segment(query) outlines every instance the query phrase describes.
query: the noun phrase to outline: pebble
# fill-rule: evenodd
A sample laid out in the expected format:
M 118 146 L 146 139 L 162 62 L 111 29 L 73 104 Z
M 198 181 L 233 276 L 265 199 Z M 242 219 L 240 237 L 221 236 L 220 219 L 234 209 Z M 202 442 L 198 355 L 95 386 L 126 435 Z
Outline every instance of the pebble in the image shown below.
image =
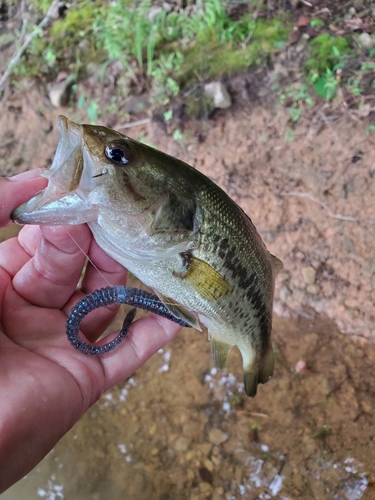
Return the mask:
M 295 366 L 295 372 L 298 373 L 303 373 L 307 371 L 307 365 L 306 361 L 302 360 L 298 360 Z
M 228 435 L 223 432 L 222 430 L 215 428 L 214 428 L 209 431 L 209 437 L 208 435 L 209 440 L 212 444 L 217 445 L 224 443 L 228 439 Z
M 232 103 L 231 98 L 225 86 L 222 82 L 217 81 L 209 83 L 204 86 L 204 92 L 207 96 L 212 98 L 214 106 L 218 108 L 224 109 L 230 107 Z
M 316 284 L 311 284 L 306 287 L 306 291 L 310 294 L 313 295 L 317 295 L 319 291 L 319 289 Z
M 364 48 L 371 48 L 375 46 L 375 38 L 367 33 L 365 31 L 358 36 L 358 43 Z
M 279 299 L 283 302 L 285 302 L 292 294 L 291 290 L 288 287 L 284 286 L 280 289 L 279 295 Z
M 64 106 L 68 104 L 71 88 L 75 80 L 71 77 L 69 77 L 57 83 L 51 84 L 48 87 L 48 96 L 51 103 L 53 107 L 58 108 Z
M 177 451 L 187 451 L 191 442 L 191 440 L 185 437 L 182 436 L 178 438 L 174 446 L 174 449 Z
M 310 266 L 306 267 L 303 267 L 301 272 L 305 283 L 307 285 L 311 285 L 315 283 L 316 273 L 315 269 Z

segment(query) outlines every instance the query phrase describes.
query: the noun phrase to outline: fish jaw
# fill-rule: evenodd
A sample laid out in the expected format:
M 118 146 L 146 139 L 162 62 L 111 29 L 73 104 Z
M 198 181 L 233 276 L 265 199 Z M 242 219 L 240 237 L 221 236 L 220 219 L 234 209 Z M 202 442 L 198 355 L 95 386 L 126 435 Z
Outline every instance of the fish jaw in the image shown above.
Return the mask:
M 50 169 L 41 175 L 49 179 L 48 186 L 41 192 L 27 202 L 16 208 L 12 213 L 11 217 L 14 222 L 21 224 L 46 224 L 50 225 L 67 224 L 79 224 L 97 219 L 98 210 L 90 199 L 89 193 L 95 186 L 95 180 L 93 176 L 95 172 L 95 166 L 83 147 L 83 127 L 60 115 L 58 122 L 60 137 L 55 157 Z

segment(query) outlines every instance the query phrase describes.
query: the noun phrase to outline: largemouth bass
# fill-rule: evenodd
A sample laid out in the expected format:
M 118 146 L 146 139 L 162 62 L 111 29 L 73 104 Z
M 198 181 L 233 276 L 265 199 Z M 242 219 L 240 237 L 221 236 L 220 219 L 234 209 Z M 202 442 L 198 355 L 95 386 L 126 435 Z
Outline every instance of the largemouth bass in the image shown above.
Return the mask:
M 49 181 L 45 190 L 15 210 L 12 219 L 21 224 L 88 224 L 96 241 L 103 250 L 128 269 L 146 285 L 151 287 L 174 316 L 199 329 L 201 324 L 207 327 L 214 363 L 219 368 L 225 367 L 229 352 L 235 344 L 240 351 L 243 361 L 245 391 L 250 396 L 255 396 L 258 383 L 265 383 L 273 376 L 274 358 L 271 341 L 272 311 L 275 275 L 282 266 L 281 261 L 269 253 L 251 220 L 233 200 L 207 177 L 187 164 L 103 126 L 79 125 L 60 115 L 58 122 L 60 137 L 53 164 L 45 174 Z

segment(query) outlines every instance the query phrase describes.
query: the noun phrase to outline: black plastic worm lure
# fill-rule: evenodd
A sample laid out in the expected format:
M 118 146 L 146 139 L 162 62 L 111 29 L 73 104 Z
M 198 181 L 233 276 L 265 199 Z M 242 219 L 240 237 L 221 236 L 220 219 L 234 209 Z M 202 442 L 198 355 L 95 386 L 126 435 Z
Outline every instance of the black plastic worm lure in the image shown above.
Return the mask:
M 139 289 L 122 286 L 116 286 L 102 288 L 88 294 L 80 301 L 76 305 L 71 311 L 67 319 L 66 333 L 69 341 L 75 348 L 88 355 L 100 355 L 111 351 L 120 344 L 127 334 L 128 329 L 136 314 L 136 307 L 152 312 L 171 320 L 185 327 L 190 327 L 191 325 L 173 315 L 160 300 L 157 296 L 145 291 Z M 79 337 L 79 329 L 81 322 L 86 315 L 92 311 L 98 308 L 107 306 L 113 304 L 125 304 L 135 306 L 125 317 L 122 328 L 116 337 L 111 341 L 101 346 L 92 345 L 81 341 Z

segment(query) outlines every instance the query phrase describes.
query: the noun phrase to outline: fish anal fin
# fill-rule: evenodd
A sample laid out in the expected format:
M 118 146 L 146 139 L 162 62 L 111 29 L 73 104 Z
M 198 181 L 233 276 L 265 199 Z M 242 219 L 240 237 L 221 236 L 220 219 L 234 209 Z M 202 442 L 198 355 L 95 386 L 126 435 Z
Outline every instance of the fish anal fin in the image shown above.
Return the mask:
M 272 378 L 274 370 L 274 355 L 272 346 L 270 343 L 270 346 L 266 355 L 260 364 L 259 369 L 259 383 L 265 384 L 266 383 Z
M 182 273 L 176 273 L 175 275 L 186 281 L 191 286 L 205 299 L 213 301 L 217 301 L 227 294 L 232 288 L 230 284 L 208 263 L 186 252 L 183 256 L 185 263 L 186 270 Z
M 211 337 L 210 341 L 211 353 L 213 357 L 215 367 L 221 369 L 225 368 L 229 353 L 230 353 L 232 346 L 221 341 L 216 339 L 215 337 Z
M 250 365 L 244 365 L 244 381 L 245 391 L 248 396 L 253 397 L 257 394 L 257 387 L 259 383 L 265 384 L 272 378 L 274 369 L 274 355 L 271 343 L 266 354 L 260 362 L 255 362 Z
M 282 261 L 272 254 L 270 254 L 272 265 L 275 275 L 277 276 L 283 268 L 284 267 Z
M 189 310 L 170 298 L 165 296 L 159 292 L 155 290 L 155 292 L 166 307 L 174 316 L 183 320 L 190 324 L 193 327 L 202 332 L 202 330 L 198 321 L 194 313 Z
M 255 397 L 255 396 L 257 392 L 257 388 L 259 381 L 259 372 L 258 370 L 255 366 L 254 369 L 244 370 L 244 385 L 246 394 L 250 397 Z

